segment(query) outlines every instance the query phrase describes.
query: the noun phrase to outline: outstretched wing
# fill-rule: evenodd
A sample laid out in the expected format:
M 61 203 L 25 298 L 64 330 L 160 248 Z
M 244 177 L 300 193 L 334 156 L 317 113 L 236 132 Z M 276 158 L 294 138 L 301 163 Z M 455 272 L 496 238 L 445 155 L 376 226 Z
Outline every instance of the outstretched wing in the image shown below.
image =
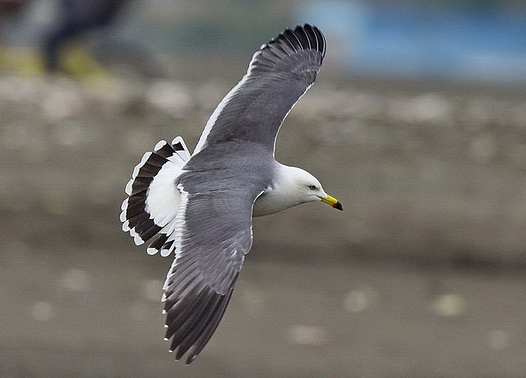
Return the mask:
M 307 24 L 303 26 L 298 26 L 293 30 L 287 29 L 255 53 L 249 65 L 247 73 L 219 104 L 208 121 L 194 153 L 198 152 L 208 146 L 233 140 L 244 140 L 263 144 L 268 150 L 273 152 L 278 131 L 285 117 L 298 100 L 314 82 L 322 64 L 325 53 L 325 38 L 318 28 Z
M 176 352 L 175 359 L 179 359 L 188 352 L 186 363 L 191 363 L 204 347 L 217 327 L 224 313 L 232 293 L 234 285 L 246 254 L 250 249 L 252 242 L 252 205 L 259 193 L 254 190 L 225 188 L 196 193 L 191 187 L 185 189 L 184 183 L 177 186 L 181 192 L 181 203 L 176 219 L 175 237 L 176 243 L 176 257 L 166 279 L 163 298 L 165 302 L 164 311 L 166 315 L 166 340 L 172 339 L 170 350 Z M 193 181 L 198 183 L 199 179 L 192 175 Z

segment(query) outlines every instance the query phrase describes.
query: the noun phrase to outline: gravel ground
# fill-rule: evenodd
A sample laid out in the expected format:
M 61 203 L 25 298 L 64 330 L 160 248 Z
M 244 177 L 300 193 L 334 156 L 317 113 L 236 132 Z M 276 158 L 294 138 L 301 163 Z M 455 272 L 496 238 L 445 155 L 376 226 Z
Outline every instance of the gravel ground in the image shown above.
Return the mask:
M 346 205 L 344 214 L 315 203 L 254 221 L 255 242 L 226 315 L 210 344 L 191 367 L 173 362 L 163 341 L 159 299 L 162 280 L 170 262 L 161 258 L 149 257 L 119 230 L 118 215 L 123 188 L 139 158 L 159 140 L 183 135 L 189 146 L 194 146 L 208 115 L 233 83 L 157 81 L 147 83 L 109 80 L 79 84 L 63 78 L 33 79 L 0 76 L 0 234 L 4 241 L 0 255 L 0 300 L 4 326 L 0 330 L 0 377 L 133 377 L 137 376 L 240 377 L 522 377 L 526 375 L 525 279 L 526 225 L 526 91 L 408 83 L 318 83 L 301 101 L 287 119 L 278 143 L 277 159 L 287 164 L 303 166 L 321 179 L 326 190 Z

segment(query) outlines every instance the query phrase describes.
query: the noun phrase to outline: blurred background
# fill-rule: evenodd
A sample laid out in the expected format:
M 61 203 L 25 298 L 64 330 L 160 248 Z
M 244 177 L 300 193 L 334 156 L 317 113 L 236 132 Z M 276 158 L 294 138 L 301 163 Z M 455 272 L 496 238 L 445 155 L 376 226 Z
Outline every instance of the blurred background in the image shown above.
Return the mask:
M 0 0 L 0 252 L 0 377 L 143 377 L 147 376 L 228 377 L 524 377 L 526 373 L 526 111 L 526 4 L 520 0 L 310 1 L 272 0 Z M 345 207 L 343 214 L 320 204 L 306 205 L 254 221 L 254 243 L 225 316 L 207 347 L 190 367 L 174 362 L 163 339 L 160 291 L 171 260 L 148 255 L 120 230 L 119 215 L 125 185 L 144 152 L 152 149 L 158 140 L 182 135 L 193 149 L 207 119 L 222 97 L 241 78 L 254 51 L 285 28 L 307 22 L 319 26 L 328 38 L 328 52 L 316 85 L 303 97 L 288 117 L 278 139 L 277 157 L 282 163 L 300 166 L 312 172 Z

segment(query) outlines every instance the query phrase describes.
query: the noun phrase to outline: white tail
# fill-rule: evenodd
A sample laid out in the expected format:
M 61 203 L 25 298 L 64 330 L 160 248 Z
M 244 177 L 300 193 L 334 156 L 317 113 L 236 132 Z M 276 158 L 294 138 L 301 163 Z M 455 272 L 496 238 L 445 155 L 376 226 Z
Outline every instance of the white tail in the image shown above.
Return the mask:
M 175 220 L 180 201 L 180 191 L 175 187 L 175 182 L 186 162 L 191 156 L 182 138 L 177 136 L 170 144 L 163 140 L 157 143 L 153 152 L 145 153 L 139 164 L 134 168 L 131 179 L 126 186 L 125 191 L 128 196 L 122 203 L 120 219 L 123 223 L 122 229 L 133 237 L 136 244 L 140 245 L 157 236 L 149 245 L 147 251 L 150 255 L 159 252 L 163 256 L 168 256 L 175 248 L 174 239 L 171 237 L 175 227 Z

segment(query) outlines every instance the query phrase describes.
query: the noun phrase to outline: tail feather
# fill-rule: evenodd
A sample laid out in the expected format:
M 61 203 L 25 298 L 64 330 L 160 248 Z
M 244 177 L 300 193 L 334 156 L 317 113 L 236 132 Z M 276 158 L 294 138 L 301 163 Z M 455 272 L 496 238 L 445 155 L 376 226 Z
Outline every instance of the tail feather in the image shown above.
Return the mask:
M 181 172 L 182 167 L 191 156 L 182 138 L 177 136 L 171 144 L 164 141 L 158 142 L 153 151 L 144 154 L 139 164 L 134 168 L 131 179 L 127 184 L 125 190 L 128 197 L 122 202 L 120 219 L 123 224 L 123 231 L 130 233 L 137 245 L 142 244 L 153 238 L 147 249 L 148 254 L 160 252 L 163 257 L 169 255 L 175 248 L 172 232 L 180 200 L 180 194 L 174 183 Z

